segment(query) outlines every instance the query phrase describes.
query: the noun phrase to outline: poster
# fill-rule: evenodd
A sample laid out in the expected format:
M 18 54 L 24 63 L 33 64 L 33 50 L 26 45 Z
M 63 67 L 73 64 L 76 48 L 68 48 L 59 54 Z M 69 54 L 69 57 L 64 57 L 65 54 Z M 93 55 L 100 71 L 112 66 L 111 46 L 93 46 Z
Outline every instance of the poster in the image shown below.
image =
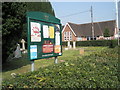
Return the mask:
M 57 32 L 55 34 L 55 45 L 60 45 L 60 34 L 61 33 Z
M 41 29 L 40 24 L 35 22 L 30 22 L 31 26 L 31 42 L 40 42 L 41 40 L 41 32 L 40 34 Z
M 60 45 L 60 29 L 59 25 L 55 25 L 55 45 Z
M 47 25 L 43 25 L 43 38 L 49 38 L 49 30 Z
M 50 38 L 54 38 L 54 27 L 53 26 L 49 26 L 49 32 Z
M 59 45 L 55 45 L 54 49 L 54 53 L 61 53 L 61 46 Z
M 42 50 L 43 48 L 43 53 L 52 53 L 53 51 L 53 42 L 52 44 L 51 40 L 45 40 L 43 46 Z
M 52 53 L 53 51 L 53 45 L 51 44 L 45 44 L 47 45 L 43 45 L 43 53 Z
M 37 57 L 37 45 L 31 45 L 30 48 L 30 58 L 32 59 L 36 59 Z

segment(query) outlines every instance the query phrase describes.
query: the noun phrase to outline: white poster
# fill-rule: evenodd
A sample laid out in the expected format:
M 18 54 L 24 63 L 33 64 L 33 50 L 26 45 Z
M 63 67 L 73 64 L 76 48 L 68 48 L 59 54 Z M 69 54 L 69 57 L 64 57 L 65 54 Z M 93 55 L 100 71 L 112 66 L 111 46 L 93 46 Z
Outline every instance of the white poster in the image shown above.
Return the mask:
M 30 25 L 31 23 L 31 42 L 40 42 L 41 40 L 41 32 L 40 34 L 41 29 L 40 24 L 35 22 L 31 22 Z
M 47 25 L 43 25 L 43 37 L 45 38 L 49 38 L 49 29 Z
M 57 32 L 55 34 L 55 45 L 60 45 L 60 34 L 61 33 Z

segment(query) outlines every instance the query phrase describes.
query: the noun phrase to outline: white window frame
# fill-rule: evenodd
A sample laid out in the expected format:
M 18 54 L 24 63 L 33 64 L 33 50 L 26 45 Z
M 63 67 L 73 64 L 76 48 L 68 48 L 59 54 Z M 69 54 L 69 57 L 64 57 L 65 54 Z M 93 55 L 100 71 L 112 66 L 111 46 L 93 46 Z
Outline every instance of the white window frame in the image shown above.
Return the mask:
M 66 36 L 66 32 L 64 32 L 64 41 L 68 40 L 67 39 Z
M 69 40 L 72 41 L 72 32 L 69 32 Z

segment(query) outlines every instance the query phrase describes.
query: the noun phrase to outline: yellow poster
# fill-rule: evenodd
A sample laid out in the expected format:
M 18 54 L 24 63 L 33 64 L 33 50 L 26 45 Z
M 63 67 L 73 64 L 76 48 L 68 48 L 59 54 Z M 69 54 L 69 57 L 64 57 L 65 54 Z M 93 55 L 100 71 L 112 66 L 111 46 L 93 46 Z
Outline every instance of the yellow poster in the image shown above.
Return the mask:
M 59 45 L 55 45 L 54 49 L 54 53 L 61 53 L 61 46 Z
M 54 38 L 54 27 L 53 26 L 49 26 L 49 32 L 50 38 Z

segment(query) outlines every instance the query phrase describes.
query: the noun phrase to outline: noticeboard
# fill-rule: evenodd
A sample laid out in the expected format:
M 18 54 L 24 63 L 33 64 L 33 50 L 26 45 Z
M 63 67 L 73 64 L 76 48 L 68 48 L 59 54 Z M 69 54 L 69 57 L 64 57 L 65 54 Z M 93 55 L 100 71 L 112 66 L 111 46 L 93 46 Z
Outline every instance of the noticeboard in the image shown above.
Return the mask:
M 61 32 L 61 25 L 60 20 L 53 16 L 47 13 L 37 12 L 27 12 L 27 19 L 28 35 L 28 54 L 29 60 L 35 60 L 45 58 L 61 56 L 62 54 L 62 43 L 61 39 L 62 41 Z

